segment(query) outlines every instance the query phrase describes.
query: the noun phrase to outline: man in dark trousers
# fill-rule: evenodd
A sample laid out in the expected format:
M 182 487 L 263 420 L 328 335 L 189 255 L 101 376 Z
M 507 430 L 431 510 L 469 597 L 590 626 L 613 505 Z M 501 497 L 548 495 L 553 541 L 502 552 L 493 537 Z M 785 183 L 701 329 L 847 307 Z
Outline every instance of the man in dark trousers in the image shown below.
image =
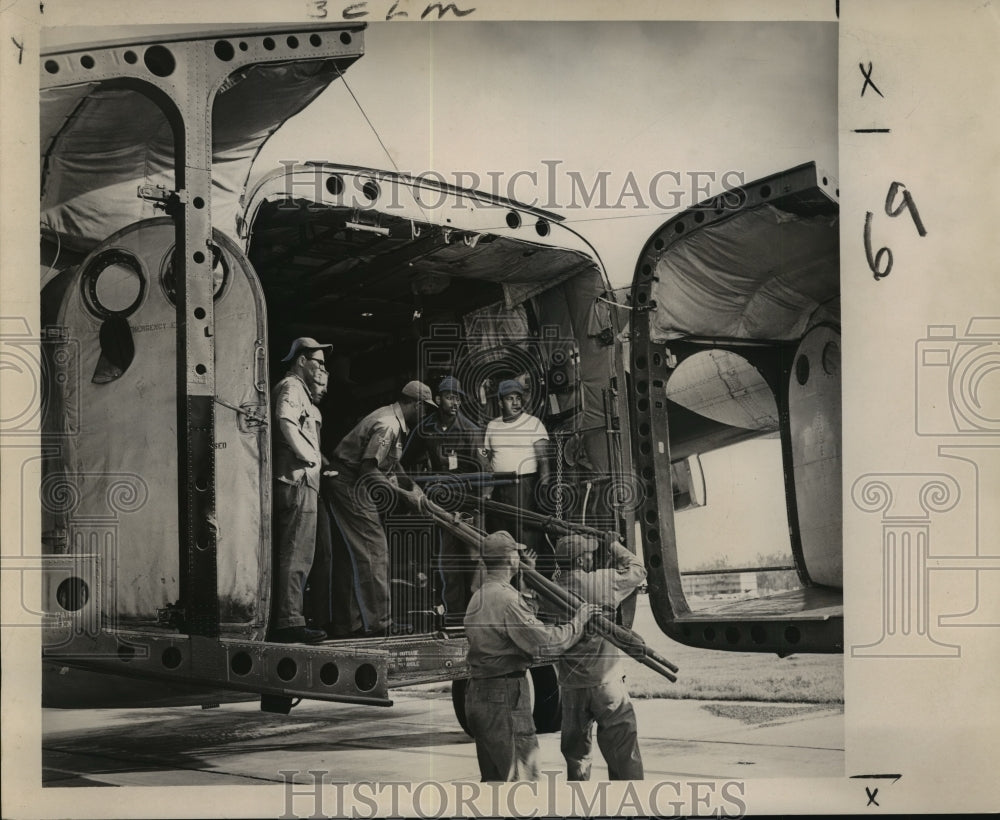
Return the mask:
M 571 781 L 589 780 L 591 769 L 592 732 L 595 724 L 598 745 L 607 764 L 609 780 L 642 780 L 643 768 L 638 742 L 636 718 L 624 680 L 620 650 L 598 635 L 589 635 L 577 643 L 557 664 L 562 708 L 561 750 L 567 763 L 567 779 Z M 595 554 L 601 545 L 596 537 L 578 535 L 563 536 L 556 543 L 555 551 L 560 568 L 552 579 L 588 603 L 601 606 L 609 620 L 613 621 L 616 608 L 645 581 L 646 575 L 642 562 L 617 540 L 617 534 L 609 533 L 610 568 L 595 567 Z
M 497 530 L 505 527 L 514 532 L 516 538 L 536 551 L 540 557 L 539 570 L 549 576 L 556 566 L 551 548 L 540 530 L 525 525 L 518 512 L 538 512 L 540 508 L 538 494 L 547 492 L 549 469 L 549 437 L 543 421 L 526 411 L 525 387 L 516 379 L 501 381 L 498 387 L 498 396 L 501 406 L 501 416 L 488 422 L 484 435 L 484 448 L 490 469 L 495 473 L 515 475 L 515 483 L 497 485 L 488 491 L 490 499 L 518 509 L 512 516 L 496 513 L 487 516 L 487 529 Z
M 436 409 L 430 389 L 420 381 L 411 381 L 403 387 L 396 402 L 378 409 L 367 415 L 343 438 L 330 459 L 330 468 L 338 473 L 329 483 L 332 515 L 349 552 L 353 577 L 353 595 L 350 601 L 333 602 L 333 606 L 350 607 L 348 623 L 356 637 L 375 637 L 387 635 L 390 624 L 389 599 L 389 564 L 388 545 L 381 514 L 395 506 L 397 493 L 403 490 L 422 496 L 420 489 L 413 486 L 399 464 L 407 432 L 418 423 L 423 405 Z M 335 617 L 333 622 L 343 622 L 343 617 Z
M 317 642 L 326 639 L 325 631 L 307 627 L 303 613 L 303 592 L 313 559 L 316 539 L 318 491 L 323 460 L 320 450 L 321 415 L 313 400 L 321 389 L 318 385 L 326 371 L 324 352 L 332 348 L 307 337 L 294 339 L 289 353 L 282 361 L 290 363 L 287 375 L 275 385 L 272 395 L 274 422 L 274 499 L 277 563 L 274 610 L 269 639 L 282 643 Z
M 439 382 L 435 396 L 437 410 L 426 417 L 409 438 L 403 456 L 403 463 L 409 473 L 425 472 L 437 475 L 479 473 L 484 470 L 483 430 L 460 411 L 464 395 L 459 380 L 448 375 Z M 478 558 L 460 539 L 444 529 L 436 528 L 438 582 L 435 587 L 445 608 L 445 624 L 461 625 L 466 604 L 470 596 Z
M 482 781 L 538 780 L 539 774 L 537 761 L 538 745 L 532 717 L 531 696 L 525 673 L 529 666 L 558 657 L 578 641 L 590 619 L 601 611 L 597 606 L 583 604 L 568 623 L 559 626 L 545 625 L 535 617 L 534 611 L 510 581 L 521 565 L 534 567 L 534 554 L 523 549 L 507 531 L 498 531 L 483 539 L 481 555 L 487 571 L 482 587 L 473 594 L 464 621 L 469 646 L 467 657 L 471 675 L 465 698 L 466 717 L 475 742 Z

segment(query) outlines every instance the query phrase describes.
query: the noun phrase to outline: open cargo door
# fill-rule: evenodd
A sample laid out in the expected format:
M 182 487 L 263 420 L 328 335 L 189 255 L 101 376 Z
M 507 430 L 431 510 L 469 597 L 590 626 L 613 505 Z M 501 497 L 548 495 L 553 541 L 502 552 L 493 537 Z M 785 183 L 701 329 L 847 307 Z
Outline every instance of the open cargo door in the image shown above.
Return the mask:
M 159 26 L 135 31 L 128 40 L 78 43 L 44 51 L 40 73 L 41 214 L 43 250 L 42 315 L 50 360 L 42 488 L 43 538 L 47 555 L 64 556 L 70 571 L 51 574 L 45 611 L 90 618 L 87 633 L 111 626 L 262 639 L 269 614 L 271 552 L 267 329 L 264 298 L 256 274 L 234 241 L 241 196 L 257 152 L 276 130 L 315 99 L 364 53 L 361 26 L 220 30 L 190 34 Z M 75 573 L 76 564 L 97 569 Z
M 627 426 L 627 407 L 617 379 L 622 370 L 619 315 L 606 302 L 611 286 L 591 247 L 556 215 L 481 192 L 454 188 L 385 171 L 316 162 L 282 169 L 263 178 L 249 196 L 243 228 L 246 252 L 260 279 L 267 300 L 273 371 L 292 338 L 304 335 L 334 343 L 330 392 L 322 403 L 324 445 L 329 451 L 367 412 L 394 400 L 400 387 L 414 377 L 436 386 L 443 376 L 457 376 L 465 392 L 461 412 L 481 428 L 500 414 L 497 387 L 502 380 L 516 378 L 526 386 L 528 411 L 544 422 L 552 444 L 553 481 L 543 499 L 547 513 L 586 524 L 631 534 L 633 490 L 628 450 L 619 440 Z
M 637 265 L 632 288 L 631 409 L 636 472 L 644 484 L 644 502 L 638 515 L 654 616 L 666 635 L 685 644 L 738 651 L 842 652 L 842 551 L 838 204 L 836 182 L 809 163 L 723 193 L 669 220 L 647 241 Z
M 266 311 L 258 276 L 234 240 L 243 187 L 256 153 L 276 129 L 311 101 L 364 53 L 362 25 L 260 26 L 182 33 L 165 26 L 136 32 L 127 40 L 81 43 L 44 51 L 40 68 L 42 187 L 42 299 L 47 378 L 42 435 L 43 585 L 43 662 L 59 668 L 44 679 L 44 703 L 108 703 L 127 694 L 158 699 L 165 693 L 230 690 L 261 695 L 263 708 L 287 712 L 296 697 L 388 706 L 389 653 L 381 648 L 268 643 L 265 639 L 270 587 L 270 491 Z M 102 681 L 109 675 L 133 678 L 134 688 Z M 450 647 L 443 650 L 453 665 L 460 653 Z
M 619 315 L 609 303 L 610 285 L 594 249 L 557 215 L 483 192 L 451 187 L 425 178 L 325 161 L 280 168 L 262 179 L 249 195 L 241 233 L 267 300 L 273 371 L 292 338 L 305 335 L 333 343 L 329 392 L 322 402 L 324 448 L 329 452 L 369 411 L 394 401 L 404 383 L 416 377 L 435 388 L 445 376 L 457 377 L 463 390 L 461 413 L 481 429 L 501 413 L 497 392 L 500 381 L 517 378 L 525 388 L 527 409 L 544 423 L 552 448 L 551 480 L 534 497 L 536 519 L 562 519 L 632 536 L 634 494 L 627 442 L 627 409 L 619 381 L 623 367 Z M 443 601 L 444 575 L 436 525 L 389 498 L 379 513 L 386 532 L 392 625 L 388 639 L 394 685 L 421 673 L 455 678 L 453 701 L 463 726 L 467 669 L 461 619 L 468 597 Z M 402 458 L 408 475 L 423 486 L 428 498 L 450 512 L 461 511 L 490 530 L 506 529 L 532 539 L 542 559 L 552 547 L 515 512 L 482 509 L 480 480 L 488 487 L 513 483 L 513 474 L 482 473 L 479 464 L 463 458 L 449 473 L 422 462 L 408 447 Z M 559 723 L 558 685 L 551 665 L 532 668 L 536 729 L 551 732 Z M 349 580 L 350 560 L 335 522 L 318 540 L 317 554 L 347 572 L 323 571 L 320 577 Z M 351 589 L 310 587 L 308 610 L 318 625 L 339 616 L 333 602 L 350 597 Z M 433 658 L 427 643 L 432 639 L 440 649 L 461 646 L 461 660 Z M 449 567 L 475 573 L 476 555 L 465 551 Z M 632 623 L 634 598 L 620 608 L 623 622 Z

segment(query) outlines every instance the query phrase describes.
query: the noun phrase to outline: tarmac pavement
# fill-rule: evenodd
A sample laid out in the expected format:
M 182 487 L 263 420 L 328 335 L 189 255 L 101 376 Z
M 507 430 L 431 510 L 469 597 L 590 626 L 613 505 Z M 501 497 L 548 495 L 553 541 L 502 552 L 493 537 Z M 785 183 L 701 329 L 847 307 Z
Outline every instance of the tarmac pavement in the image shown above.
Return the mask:
M 217 708 L 183 707 L 140 709 L 43 710 L 43 785 L 55 787 L 109 785 L 231 785 L 285 782 L 281 771 L 301 772 L 294 781 L 310 783 L 309 771 L 326 771 L 332 781 L 477 781 L 479 777 L 474 744 L 456 723 L 449 694 L 406 689 L 390 692 L 396 704 L 391 708 L 304 701 L 286 716 L 260 712 L 257 702 L 225 704 Z M 844 717 L 841 705 L 647 699 L 635 699 L 646 780 L 680 778 L 731 779 L 789 777 L 844 777 Z M 557 734 L 539 735 L 541 771 L 566 772 Z M 593 780 L 603 780 L 607 774 L 595 742 Z

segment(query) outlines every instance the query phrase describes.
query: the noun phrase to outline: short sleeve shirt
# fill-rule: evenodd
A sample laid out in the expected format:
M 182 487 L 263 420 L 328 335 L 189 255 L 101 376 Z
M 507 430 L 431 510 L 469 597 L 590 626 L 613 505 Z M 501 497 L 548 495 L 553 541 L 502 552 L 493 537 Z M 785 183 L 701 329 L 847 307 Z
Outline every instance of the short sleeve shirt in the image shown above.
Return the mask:
M 334 451 L 330 465 L 341 474 L 343 480 L 354 480 L 360 473 L 361 464 L 366 460 L 374 460 L 380 472 L 386 474 L 393 473 L 402 455 L 406 426 L 398 403 L 375 410 L 365 417 L 343 438 Z
M 527 413 L 522 413 L 518 418 L 510 422 L 505 422 L 502 417 L 489 422 L 486 429 L 484 447 L 490 453 L 492 472 L 512 472 L 522 476 L 537 473 L 538 463 L 534 448 L 535 442 L 549 440 L 546 428 L 539 418 Z
M 289 374 L 275 385 L 272 394 L 275 421 L 282 419 L 292 422 L 303 436 L 299 443 L 313 449 L 312 467 L 308 467 L 288 445 L 276 424 L 274 439 L 274 473 L 277 480 L 292 484 L 299 484 L 304 478 L 308 486 L 318 490 L 321 469 L 320 440 L 321 413 L 313 403 L 304 381 L 296 374 Z

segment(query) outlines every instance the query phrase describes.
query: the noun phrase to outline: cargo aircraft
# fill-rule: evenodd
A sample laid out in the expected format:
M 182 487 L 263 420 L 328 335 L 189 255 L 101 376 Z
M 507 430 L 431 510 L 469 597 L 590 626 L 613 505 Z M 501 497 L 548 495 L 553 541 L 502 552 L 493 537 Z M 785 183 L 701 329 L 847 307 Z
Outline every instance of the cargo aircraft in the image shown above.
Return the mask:
M 44 704 L 98 706 L 260 696 L 263 708 L 286 712 L 297 697 L 391 706 L 391 689 L 431 681 L 464 681 L 466 643 L 461 628 L 444 628 L 425 585 L 434 526 L 408 513 L 387 513 L 397 635 L 303 645 L 267 641 L 273 562 L 269 392 L 292 338 L 308 335 L 335 345 L 330 368 L 363 411 L 391 402 L 405 381 L 456 375 L 467 392 L 464 410 L 482 424 L 497 413 L 496 383 L 520 377 L 553 439 L 553 517 L 616 532 L 647 564 L 649 602 L 657 624 L 672 640 L 711 649 L 778 653 L 842 651 L 842 578 L 838 211 L 836 181 L 808 163 L 725 192 L 667 220 L 640 250 L 628 299 L 616 298 L 598 254 L 583 235 L 558 215 L 485 193 L 393 172 L 320 161 L 282 167 L 248 185 L 255 157 L 277 128 L 346 76 L 364 53 L 365 26 L 343 24 L 225 30 L 58 47 L 41 56 L 42 334 L 37 342 L 45 384 L 41 406 Z M 780 568 L 795 575 L 792 587 L 769 595 L 694 595 L 690 548 L 678 542 L 685 514 L 712 510 L 708 455 L 753 439 L 771 440 L 781 453 L 770 481 L 783 497 L 788 559 L 784 567 L 726 567 L 716 575 Z M 536 723 L 557 726 L 557 685 L 549 667 L 535 669 Z M 443 503 L 469 489 L 444 484 L 436 498 Z M 630 625 L 635 600 L 618 613 Z

